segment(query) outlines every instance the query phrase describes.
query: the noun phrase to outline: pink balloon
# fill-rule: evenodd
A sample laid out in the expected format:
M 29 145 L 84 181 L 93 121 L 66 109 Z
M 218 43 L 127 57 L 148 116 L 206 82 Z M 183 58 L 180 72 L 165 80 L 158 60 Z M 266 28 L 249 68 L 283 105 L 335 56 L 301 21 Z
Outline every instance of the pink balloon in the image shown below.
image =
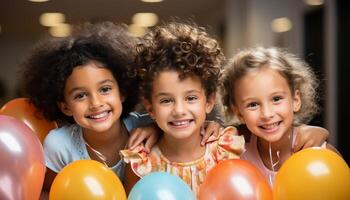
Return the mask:
M 12 117 L 8 116 L 0 115 L 0 191 L 0 200 L 39 200 L 40 194 L 43 184 L 45 174 L 44 153 L 40 141 L 28 126 L 22 122 Z

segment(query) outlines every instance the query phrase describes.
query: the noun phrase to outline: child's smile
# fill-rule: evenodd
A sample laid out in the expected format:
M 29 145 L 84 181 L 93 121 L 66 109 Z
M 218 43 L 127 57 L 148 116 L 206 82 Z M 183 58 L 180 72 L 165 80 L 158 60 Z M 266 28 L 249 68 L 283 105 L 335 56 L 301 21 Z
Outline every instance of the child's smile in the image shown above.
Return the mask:
M 120 94 L 117 82 L 109 70 L 100 66 L 101 64 L 97 62 L 90 62 L 88 64 L 74 68 L 73 72 L 66 81 L 65 94 L 65 102 L 60 104 L 62 111 L 73 117 L 78 124 L 84 129 L 93 130 L 97 132 L 104 132 L 110 130 L 116 123 L 118 121 L 122 111 L 122 97 Z
M 206 112 L 211 110 L 211 106 L 208 102 L 200 80 L 196 77 L 188 77 L 180 81 L 178 72 L 172 70 L 160 72 L 153 81 L 152 101 L 145 104 L 151 115 L 156 121 L 158 125 L 168 136 L 179 139 L 195 137 L 200 137 L 200 129 L 205 120 Z
M 298 111 L 300 107 L 300 97 L 298 93 L 293 94 L 285 78 L 276 71 L 276 70 L 268 68 L 262 68 L 258 70 L 250 72 L 244 76 L 235 83 L 235 101 L 237 104 L 237 109 L 236 111 L 242 122 L 245 123 L 251 132 L 269 142 L 275 142 L 281 139 L 285 133 L 289 133 L 293 124 L 294 112 Z

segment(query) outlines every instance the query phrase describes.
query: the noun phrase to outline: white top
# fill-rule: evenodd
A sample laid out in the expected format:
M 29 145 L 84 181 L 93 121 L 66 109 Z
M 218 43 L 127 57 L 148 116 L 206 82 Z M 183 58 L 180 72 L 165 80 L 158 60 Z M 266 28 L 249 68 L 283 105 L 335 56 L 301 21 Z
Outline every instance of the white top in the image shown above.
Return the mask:
M 275 179 L 276 174 L 277 176 L 277 171 L 273 171 L 266 167 L 263 162 L 257 147 L 257 136 L 253 134 L 251 134 L 250 141 L 245 144 L 246 151 L 241 155 L 241 159 L 248 160 L 258 168 L 266 178 L 266 179 L 272 188 L 273 186 L 274 181 Z M 292 146 L 294 146 L 297 133 L 296 131 L 294 135 L 293 133 L 293 139 Z M 326 148 L 326 142 L 322 144 L 321 148 Z

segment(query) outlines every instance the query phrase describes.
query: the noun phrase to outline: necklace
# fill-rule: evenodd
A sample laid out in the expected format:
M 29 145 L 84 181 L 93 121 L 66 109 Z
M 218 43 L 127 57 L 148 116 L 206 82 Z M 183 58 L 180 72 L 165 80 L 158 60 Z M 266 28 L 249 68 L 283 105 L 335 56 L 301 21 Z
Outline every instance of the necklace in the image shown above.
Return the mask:
M 108 167 L 108 165 L 106 163 L 107 159 L 105 155 L 104 155 L 100 152 L 89 145 L 85 140 L 84 138 L 84 142 L 87 147 L 89 147 L 90 150 L 101 160 L 106 167 Z
M 280 150 L 278 150 L 276 151 L 277 161 L 275 162 L 273 161 L 272 156 L 272 151 L 271 142 L 269 142 L 269 154 L 271 167 L 273 172 L 274 172 L 278 171 L 274 168 L 280 163 Z M 291 146 L 290 150 L 292 153 L 292 151 L 294 136 L 294 127 L 291 132 L 288 137 L 288 138 L 290 142 L 290 148 Z M 273 185 L 273 178 L 270 173 L 269 178 L 270 184 Z

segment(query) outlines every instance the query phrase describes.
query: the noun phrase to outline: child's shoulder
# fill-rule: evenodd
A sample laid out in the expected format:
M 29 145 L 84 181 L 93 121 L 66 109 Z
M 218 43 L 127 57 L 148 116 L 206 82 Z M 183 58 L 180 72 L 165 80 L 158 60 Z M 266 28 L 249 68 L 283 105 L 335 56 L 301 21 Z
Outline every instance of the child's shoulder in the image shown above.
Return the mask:
M 44 145 L 44 149 L 46 147 L 50 147 L 58 145 L 62 145 L 73 142 L 81 137 L 81 128 L 79 125 L 75 124 L 70 124 L 72 125 L 67 125 L 51 130 L 45 138 L 43 145 Z

